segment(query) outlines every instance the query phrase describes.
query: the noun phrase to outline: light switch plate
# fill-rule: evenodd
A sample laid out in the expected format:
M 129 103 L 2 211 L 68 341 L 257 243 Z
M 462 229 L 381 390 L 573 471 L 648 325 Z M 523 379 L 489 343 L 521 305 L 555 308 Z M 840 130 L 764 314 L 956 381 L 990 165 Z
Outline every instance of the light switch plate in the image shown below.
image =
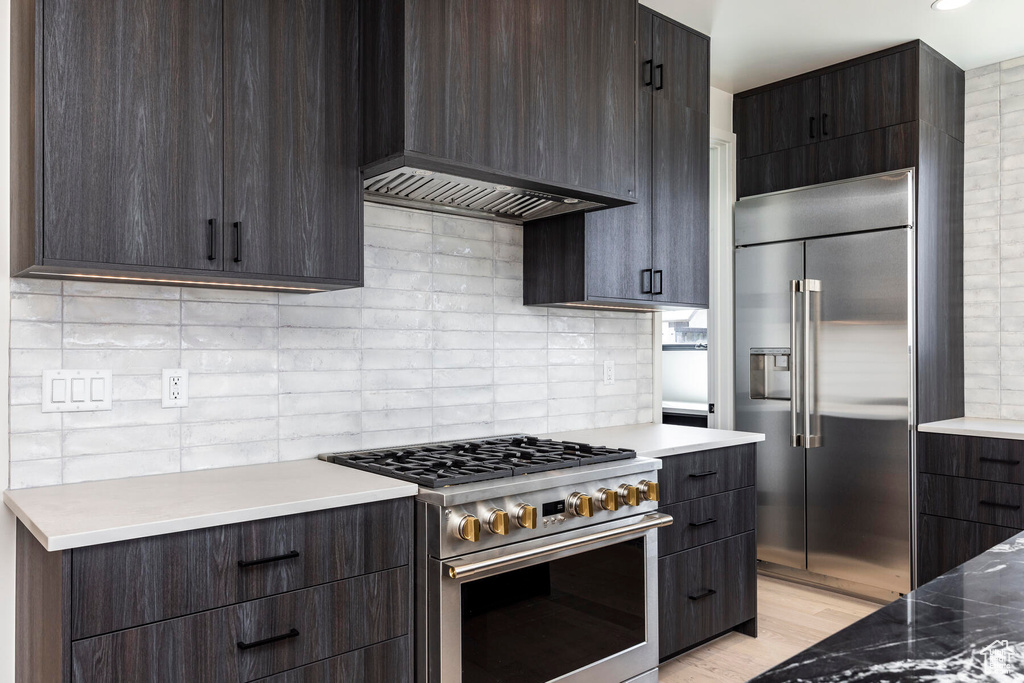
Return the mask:
M 43 372 L 42 393 L 42 412 L 71 412 L 108 411 L 112 409 L 112 370 L 48 370 Z

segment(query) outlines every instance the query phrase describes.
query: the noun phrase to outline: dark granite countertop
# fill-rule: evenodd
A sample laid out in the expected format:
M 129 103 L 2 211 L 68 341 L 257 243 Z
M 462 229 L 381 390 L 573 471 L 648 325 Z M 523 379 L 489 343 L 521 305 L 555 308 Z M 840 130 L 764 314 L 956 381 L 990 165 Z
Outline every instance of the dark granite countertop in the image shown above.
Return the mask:
M 822 683 L 920 681 L 939 683 L 976 681 L 995 682 L 1024 681 L 1024 532 L 925 585 L 757 677 L 753 681 L 818 682 Z

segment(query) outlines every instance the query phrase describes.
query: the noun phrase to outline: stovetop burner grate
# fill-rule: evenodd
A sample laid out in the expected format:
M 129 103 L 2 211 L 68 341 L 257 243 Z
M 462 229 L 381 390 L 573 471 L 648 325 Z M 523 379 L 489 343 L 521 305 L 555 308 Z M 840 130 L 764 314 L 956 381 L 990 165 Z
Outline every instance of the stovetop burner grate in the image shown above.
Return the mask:
M 636 457 L 636 451 L 595 446 L 576 442 L 558 441 L 523 435 L 516 435 L 479 440 L 417 445 L 397 448 L 322 454 L 320 459 L 337 464 L 364 470 L 412 482 L 425 487 L 434 488 L 553 470 L 596 464 Z

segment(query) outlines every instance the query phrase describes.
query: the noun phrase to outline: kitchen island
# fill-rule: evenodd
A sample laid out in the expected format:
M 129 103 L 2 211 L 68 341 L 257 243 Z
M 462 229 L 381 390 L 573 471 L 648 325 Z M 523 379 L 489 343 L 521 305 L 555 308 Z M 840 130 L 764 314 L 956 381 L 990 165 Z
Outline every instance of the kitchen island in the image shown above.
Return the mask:
M 752 680 L 762 683 L 774 681 L 809 681 L 822 682 L 919 680 L 942 681 L 1020 681 L 1024 671 L 1024 532 L 1005 541 Z

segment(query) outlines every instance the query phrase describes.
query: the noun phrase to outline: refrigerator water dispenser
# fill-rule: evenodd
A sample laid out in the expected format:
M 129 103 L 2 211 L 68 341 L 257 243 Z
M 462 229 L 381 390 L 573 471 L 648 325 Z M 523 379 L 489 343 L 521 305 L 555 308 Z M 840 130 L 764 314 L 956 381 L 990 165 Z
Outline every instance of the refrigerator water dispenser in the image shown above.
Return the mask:
M 750 350 L 749 377 L 750 399 L 757 400 L 790 400 L 791 396 L 790 372 L 791 366 L 790 360 L 791 350 L 787 348 L 757 348 Z

